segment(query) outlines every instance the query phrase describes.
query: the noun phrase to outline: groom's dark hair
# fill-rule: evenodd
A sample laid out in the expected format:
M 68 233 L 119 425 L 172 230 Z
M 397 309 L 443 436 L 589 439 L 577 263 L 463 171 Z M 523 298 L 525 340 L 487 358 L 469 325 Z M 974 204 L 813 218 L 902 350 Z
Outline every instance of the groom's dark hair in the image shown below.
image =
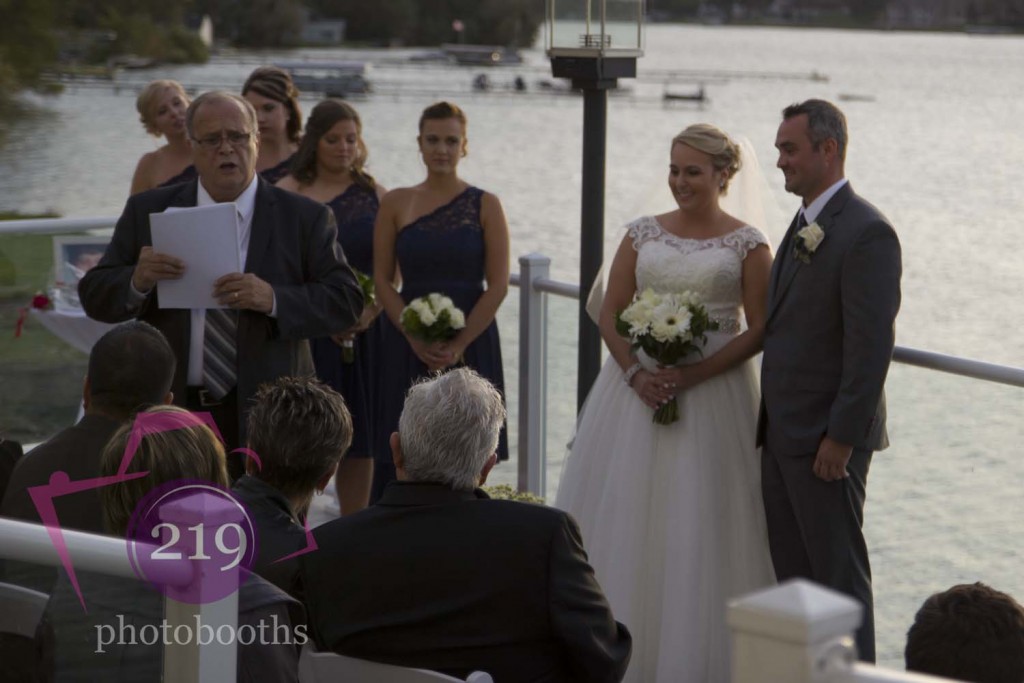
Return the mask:
M 979 582 L 972 584 L 961 584 L 929 597 L 920 608 L 908 633 L 905 654 L 906 669 L 910 671 L 981 683 L 1019 683 L 1024 680 L 1024 608 L 1011 596 Z
M 848 138 L 846 121 L 845 116 L 839 108 L 827 101 L 819 99 L 811 99 L 800 103 L 791 105 L 785 108 L 782 113 L 785 120 L 804 114 L 808 116 L 808 131 L 810 139 L 816 150 L 826 139 L 832 138 L 837 141 L 837 152 L 840 160 L 844 161 Z

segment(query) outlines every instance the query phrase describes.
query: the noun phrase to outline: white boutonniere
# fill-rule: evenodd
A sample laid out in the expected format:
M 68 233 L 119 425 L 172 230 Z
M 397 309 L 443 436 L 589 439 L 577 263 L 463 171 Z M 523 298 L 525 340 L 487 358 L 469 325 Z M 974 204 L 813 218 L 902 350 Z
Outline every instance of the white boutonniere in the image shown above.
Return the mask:
M 822 227 L 815 221 L 803 228 L 796 234 L 794 242 L 794 256 L 801 261 L 806 264 L 810 263 L 811 256 L 818 248 L 825 237 L 825 233 Z

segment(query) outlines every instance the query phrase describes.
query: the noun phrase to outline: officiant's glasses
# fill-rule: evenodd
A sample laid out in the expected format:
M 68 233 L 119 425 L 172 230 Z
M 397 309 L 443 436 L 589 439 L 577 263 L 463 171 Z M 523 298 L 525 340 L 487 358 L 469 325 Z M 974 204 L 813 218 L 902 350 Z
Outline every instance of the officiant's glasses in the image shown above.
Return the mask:
M 191 138 L 200 148 L 209 151 L 213 151 L 220 148 L 225 138 L 231 146 L 236 148 L 245 146 L 250 140 L 253 134 L 251 132 L 229 131 L 216 134 L 208 135 L 201 138 Z

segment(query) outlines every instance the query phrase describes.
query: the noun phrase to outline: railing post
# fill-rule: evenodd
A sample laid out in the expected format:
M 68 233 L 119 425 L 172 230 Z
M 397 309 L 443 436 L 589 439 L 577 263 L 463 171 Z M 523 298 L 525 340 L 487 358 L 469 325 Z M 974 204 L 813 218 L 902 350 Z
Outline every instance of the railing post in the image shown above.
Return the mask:
M 182 643 L 176 637 L 165 644 L 163 668 L 163 680 L 168 683 L 211 683 L 235 680 L 237 663 L 239 593 L 237 589 L 222 598 L 210 594 L 211 581 L 222 586 L 225 581 L 237 585 L 243 578 L 238 566 L 223 571 L 209 562 L 201 563 L 197 558 L 193 560 L 194 574 L 192 584 L 182 587 L 167 587 L 165 595 L 165 617 L 169 632 L 176 633 L 179 626 L 191 631 L 194 637 Z M 188 550 L 190 559 L 197 556 L 196 537 L 185 531 L 195 531 L 202 536 L 202 548 L 216 552 L 215 535 L 223 525 L 242 522 L 244 514 L 240 509 L 208 494 L 197 494 L 164 505 L 159 512 L 161 520 L 181 530 L 182 544 L 175 546 L 176 550 Z M 182 602 L 174 598 L 188 596 Z M 203 639 L 200 634 L 213 636 Z
M 544 497 L 546 485 L 545 459 L 546 437 L 547 301 L 547 295 L 533 287 L 535 280 L 549 278 L 551 259 L 541 254 L 532 253 L 520 257 L 520 282 L 518 432 L 518 489 Z
M 729 604 L 728 621 L 733 633 L 733 683 L 821 683 L 836 679 L 840 674 L 852 672 L 856 658 L 852 635 L 861 622 L 861 605 L 851 598 L 803 579 L 792 579 L 782 584 L 738 598 Z

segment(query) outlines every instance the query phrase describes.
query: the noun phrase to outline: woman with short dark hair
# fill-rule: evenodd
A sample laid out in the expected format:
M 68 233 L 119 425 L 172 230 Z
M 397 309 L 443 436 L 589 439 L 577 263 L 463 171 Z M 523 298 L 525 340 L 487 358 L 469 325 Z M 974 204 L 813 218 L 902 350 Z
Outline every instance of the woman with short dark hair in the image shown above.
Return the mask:
M 268 182 L 275 183 L 288 173 L 289 167 L 301 139 L 302 120 L 301 110 L 298 101 L 299 93 L 287 71 L 274 66 L 264 66 L 254 70 L 244 84 L 241 93 L 252 105 L 257 113 L 260 141 L 259 153 L 255 170 Z

